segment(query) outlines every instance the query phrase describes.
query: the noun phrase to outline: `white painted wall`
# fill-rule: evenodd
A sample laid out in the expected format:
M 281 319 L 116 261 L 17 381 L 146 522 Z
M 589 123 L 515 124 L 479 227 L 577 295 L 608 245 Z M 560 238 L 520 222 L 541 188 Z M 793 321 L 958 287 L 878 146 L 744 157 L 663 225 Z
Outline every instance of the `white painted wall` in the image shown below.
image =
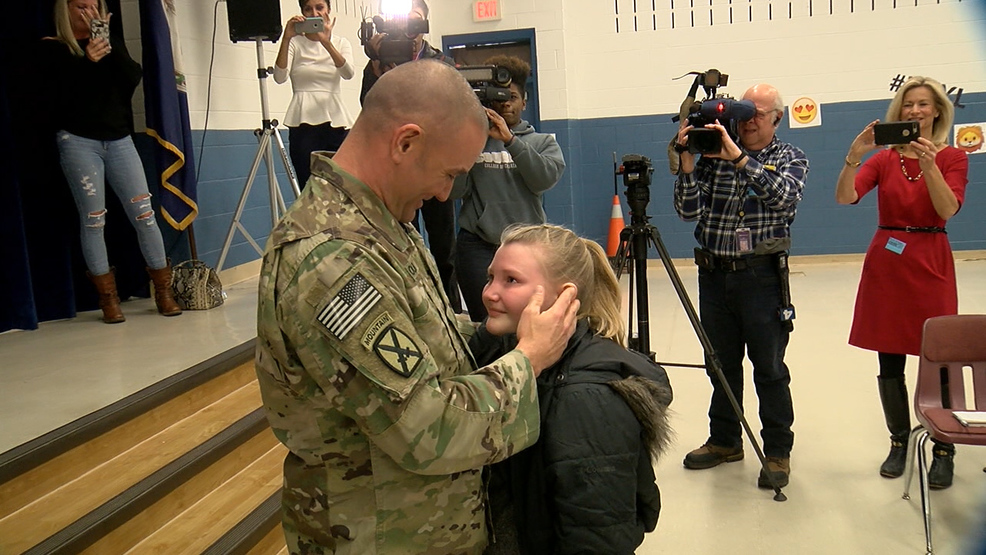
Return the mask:
M 189 101 L 190 122 L 193 129 L 204 129 L 207 101 L 209 105 L 208 130 L 240 130 L 260 127 L 262 118 L 260 82 L 257 76 L 258 62 L 256 44 L 251 42 L 230 42 L 226 1 L 206 0 L 175 0 Z M 357 37 L 360 18 L 358 5 L 354 0 L 334 1 L 331 5 L 337 21 L 334 32 L 350 40 L 354 51 L 356 75 L 342 84 L 344 99 L 353 114 L 359 112 L 359 93 L 363 67 L 367 60 Z M 121 0 L 128 49 L 135 60 L 140 60 L 138 0 Z M 273 119 L 281 119 L 291 98 L 290 81 L 278 86 L 270 76 L 265 80 L 270 114 Z M 281 23 L 300 13 L 299 4 L 294 0 L 280 0 Z M 279 43 L 263 42 L 264 62 L 267 67 L 273 66 Z M 133 102 L 138 130 L 142 130 L 143 99 L 138 90 Z M 210 63 L 214 54 L 212 71 L 211 102 L 208 98 Z
M 892 8 L 894 0 L 871 0 L 848 0 L 832 0 L 833 14 L 829 14 L 829 0 L 814 0 L 809 9 L 809 0 L 695 0 L 695 27 L 688 26 L 691 14 L 688 0 L 675 0 L 677 26 L 671 29 L 671 0 L 617 0 L 621 31 L 633 28 L 633 7 L 636 2 L 638 31 L 616 33 L 615 0 L 502 0 L 502 21 L 473 23 L 470 2 L 461 0 L 435 0 L 432 4 L 433 31 L 447 35 L 532 27 L 536 28 L 542 119 L 578 119 L 676 112 L 691 83 L 691 79 L 671 80 L 690 71 L 717 68 L 731 76 L 729 86 L 721 91 L 739 97 L 749 85 L 762 81 L 772 82 L 789 101 L 806 94 L 823 103 L 890 98 L 889 81 L 897 73 L 927 75 L 970 92 L 986 90 L 986 7 L 982 1 L 939 0 L 897 0 L 898 8 Z M 733 24 L 728 24 L 729 6 L 735 6 Z M 710 6 L 716 25 L 708 25 Z M 652 14 L 657 22 L 657 30 L 652 30 Z M 774 18 L 767 21 L 768 6 Z M 752 8 L 752 22 L 746 9 Z
M 674 1 L 680 8 L 671 14 L 671 0 L 636 0 L 638 31 L 632 33 L 634 0 L 501 0 L 502 21 L 473 23 L 471 0 L 432 0 L 430 43 L 441 46 L 441 35 L 536 28 L 541 114 L 543 120 L 580 119 L 676 112 L 692 79 L 671 80 L 690 71 L 717 68 L 730 75 L 730 85 L 721 91 L 738 97 L 751 84 L 765 80 L 777 86 L 788 101 L 806 95 L 821 103 L 890 98 L 889 81 L 895 74 L 925 74 L 969 92 L 986 91 L 986 9 L 982 0 L 919 0 L 916 7 L 913 0 L 879 0 L 830 0 L 812 0 L 781 1 L 769 0 L 696 0 L 693 13 L 684 0 Z M 176 0 L 193 129 L 204 128 L 210 58 L 215 51 L 208 129 L 249 129 L 259 126 L 261 109 L 255 44 L 229 42 L 226 3 L 204 0 Z M 351 41 L 358 74 L 342 86 L 350 110 L 357 114 L 361 70 L 366 61 L 357 37 L 360 3 L 355 0 L 333 1 L 337 33 Z M 123 0 L 122 15 L 134 58 L 139 59 L 137 0 Z M 266 79 L 271 117 L 281 118 L 291 97 L 290 84 L 278 85 Z M 299 12 L 296 1 L 280 0 L 282 21 Z M 277 44 L 264 42 L 265 64 L 273 66 Z M 139 114 L 143 102 L 138 94 L 134 103 Z M 728 24 L 729 6 L 733 6 L 733 23 Z M 716 25 L 708 25 L 710 7 Z M 686 24 L 694 13 L 696 26 Z M 616 33 L 617 18 L 624 32 Z M 672 14 L 677 25 L 671 29 Z

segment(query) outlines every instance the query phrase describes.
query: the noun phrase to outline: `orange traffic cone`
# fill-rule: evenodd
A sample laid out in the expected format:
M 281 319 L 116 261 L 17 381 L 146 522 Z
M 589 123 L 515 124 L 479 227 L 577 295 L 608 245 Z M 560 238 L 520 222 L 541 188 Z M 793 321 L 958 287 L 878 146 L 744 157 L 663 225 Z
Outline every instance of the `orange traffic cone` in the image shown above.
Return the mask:
M 607 247 L 607 256 L 611 258 L 616 257 L 619 246 L 620 240 L 620 235 L 625 226 L 620 200 L 618 195 L 614 195 L 613 200 Z

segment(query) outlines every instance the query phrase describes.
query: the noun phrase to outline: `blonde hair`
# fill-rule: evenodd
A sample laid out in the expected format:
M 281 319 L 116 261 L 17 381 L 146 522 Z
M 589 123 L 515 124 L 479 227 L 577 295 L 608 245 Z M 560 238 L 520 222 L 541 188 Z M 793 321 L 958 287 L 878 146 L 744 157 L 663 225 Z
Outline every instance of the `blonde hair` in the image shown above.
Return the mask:
M 625 331 L 620 312 L 621 294 L 619 283 L 601 246 L 595 242 L 581 237 L 565 227 L 548 224 L 519 224 L 506 228 L 501 237 L 502 247 L 512 243 L 538 247 L 541 255 L 540 262 L 547 277 L 558 285 L 570 282 L 578 287 L 578 298 L 581 302 L 578 318 L 587 318 L 589 327 L 598 335 L 612 340 L 625 347 Z
M 85 55 L 73 33 L 68 5 L 70 0 L 56 0 L 54 4 L 54 19 L 57 38 L 66 45 L 75 56 L 81 57 Z M 107 5 L 104 0 L 98 0 L 100 14 L 104 14 L 108 13 Z
M 922 76 L 912 76 L 902 85 L 889 105 L 885 119 L 886 122 L 895 122 L 900 121 L 900 115 L 904 97 L 912 89 L 923 86 L 930 90 L 934 99 L 935 105 L 939 112 L 933 123 L 931 140 L 936 145 L 947 144 L 954 117 L 954 106 L 946 94 L 944 86 L 939 82 L 931 78 Z

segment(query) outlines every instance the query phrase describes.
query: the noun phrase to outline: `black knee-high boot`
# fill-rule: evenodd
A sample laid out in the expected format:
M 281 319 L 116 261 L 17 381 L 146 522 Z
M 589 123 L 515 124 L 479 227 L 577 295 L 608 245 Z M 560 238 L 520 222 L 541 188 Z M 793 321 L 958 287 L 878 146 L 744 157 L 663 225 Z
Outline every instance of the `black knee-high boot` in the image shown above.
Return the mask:
M 891 436 L 891 447 L 889 455 L 881 466 L 880 473 L 883 477 L 895 478 L 902 475 L 905 467 L 907 447 L 910 429 L 910 413 L 908 395 L 904 378 L 890 378 L 878 377 L 879 391 L 887 426 Z
M 935 489 L 944 489 L 950 487 L 953 481 L 954 462 L 955 446 L 952 444 L 934 441 L 932 464 L 928 476 L 928 483 L 930 488 Z

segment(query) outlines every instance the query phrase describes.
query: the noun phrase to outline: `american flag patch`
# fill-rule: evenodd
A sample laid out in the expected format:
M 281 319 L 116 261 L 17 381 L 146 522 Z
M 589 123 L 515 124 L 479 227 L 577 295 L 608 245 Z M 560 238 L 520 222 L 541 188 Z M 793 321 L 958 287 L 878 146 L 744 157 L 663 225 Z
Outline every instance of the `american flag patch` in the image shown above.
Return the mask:
M 382 295 L 360 274 L 356 274 L 338 293 L 320 313 L 317 318 L 329 331 L 341 340 L 353 329 L 379 300 Z

